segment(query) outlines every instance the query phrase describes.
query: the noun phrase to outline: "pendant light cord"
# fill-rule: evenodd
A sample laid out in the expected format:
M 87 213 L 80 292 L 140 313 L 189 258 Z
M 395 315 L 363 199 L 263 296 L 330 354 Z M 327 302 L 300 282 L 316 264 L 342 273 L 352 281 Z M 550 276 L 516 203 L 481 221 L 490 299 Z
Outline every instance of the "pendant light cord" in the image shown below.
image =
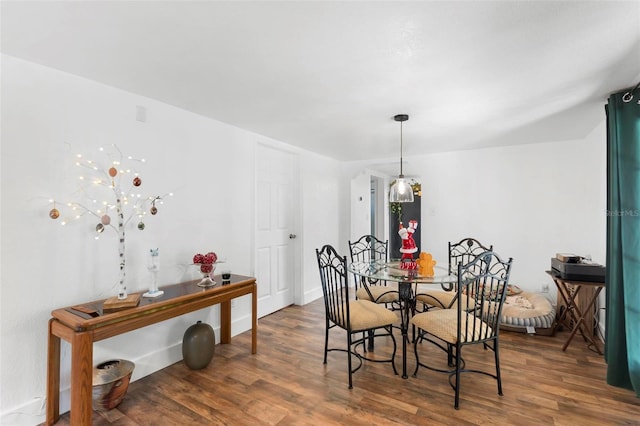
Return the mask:
M 404 178 L 403 171 L 403 122 L 409 119 L 409 116 L 406 114 L 398 114 L 394 116 L 394 120 L 400 122 L 400 173 L 399 178 Z
M 400 176 L 403 177 L 403 123 L 404 122 L 400 121 L 401 127 L 401 136 L 400 163 Z

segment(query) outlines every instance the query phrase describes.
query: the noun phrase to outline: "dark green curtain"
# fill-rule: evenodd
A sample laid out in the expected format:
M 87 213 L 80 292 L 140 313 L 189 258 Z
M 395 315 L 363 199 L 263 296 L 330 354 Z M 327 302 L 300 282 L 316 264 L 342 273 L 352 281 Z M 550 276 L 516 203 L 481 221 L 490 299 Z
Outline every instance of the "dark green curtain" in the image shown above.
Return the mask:
M 640 88 L 636 88 L 611 95 L 605 108 L 607 117 L 607 173 L 608 177 L 607 196 L 606 315 L 605 358 L 607 364 L 607 384 L 632 390 L 640 397 L 640 103 Z

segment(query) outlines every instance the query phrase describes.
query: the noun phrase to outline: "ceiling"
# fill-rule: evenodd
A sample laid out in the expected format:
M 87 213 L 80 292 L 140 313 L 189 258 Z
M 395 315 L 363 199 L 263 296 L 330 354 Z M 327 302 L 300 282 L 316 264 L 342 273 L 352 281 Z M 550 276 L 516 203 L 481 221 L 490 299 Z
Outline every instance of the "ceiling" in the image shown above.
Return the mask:
M 114 86 L 340 160 L 398 159 L 400 127 L 392 118 L 398 113 L 411 115 L 403 127 L 405 156 L 437 152 L 583 138 L 604 120 L 604 103 L 609 94 L 635 85 L 640 79 L 640 1 L 427 1 L 423 2 L 233 1 L 78 1 L 1 1 L 1 52 Z

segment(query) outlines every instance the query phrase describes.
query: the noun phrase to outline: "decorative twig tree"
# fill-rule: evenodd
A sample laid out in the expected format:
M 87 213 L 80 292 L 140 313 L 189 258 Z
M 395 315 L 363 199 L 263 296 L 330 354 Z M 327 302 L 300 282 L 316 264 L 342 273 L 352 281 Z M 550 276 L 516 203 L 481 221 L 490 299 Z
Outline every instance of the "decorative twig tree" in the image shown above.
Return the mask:
M 128 163 L 144 163 L 145 159 L 138 159 L 130 156 L 125 159 L 122 153 L 116 145 L 112 145 L 114 151 L 110 152 L 102 148 L 99 150 L 109 157 L 107 165 L 77 155 L 76 165 L 87 170 L 87 174 L 79 176 L 80 184 L 79 193 L 89 202 L 85 203 L 74 201 L 66 203 L 66 207 L 70 208 L 74 213 L 74 218 L 79 219 L 88 214 L 97 218 L 98 222 L 95 229 L 97 238 L 104 232 L 105 228 L 112 228 L 118 235 L 119 268 L 118 299 L 127 299 L 125 259 L 125 229 L 133 217 L 138 217 L 138 230 L 144 230 L 145 226 L 143 220 L 148 208 L 151 215 L 156 215 L 158 211 L 157 204 L 161 204 L 165 196 L 173 194 L 145 196 L 137 192 L 142 185 L 142 180 L 138 173 L 130 167 Z M 53 207 L 49 213 L 50 218 L 57 220 L 60 216 L 60 212 L 56 207 L 56 202 L 52 199 Z M 117 225 L 112 224 L 112 214 L 115 214 Z M 60 222 L 64 225 L 68 222 L 64 219 Z

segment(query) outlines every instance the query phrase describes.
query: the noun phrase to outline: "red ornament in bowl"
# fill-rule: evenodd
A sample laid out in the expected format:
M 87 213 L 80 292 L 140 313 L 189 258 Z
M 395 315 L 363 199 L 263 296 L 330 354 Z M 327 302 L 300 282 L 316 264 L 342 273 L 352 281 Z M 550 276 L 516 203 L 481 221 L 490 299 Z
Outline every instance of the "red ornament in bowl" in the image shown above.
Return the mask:
M 204 255 L 200 253 L 195 254 L 193 258 L 193 263 L 199 267 L 200 271 L 203 275 L 203 278 L 197 285 L 201 287 L 210 287 L 215 285 L 216 283 L 212 278 L 215 268 L 215 264 L 217 261 L 217 254 L 213 252 L 209 252 Z

